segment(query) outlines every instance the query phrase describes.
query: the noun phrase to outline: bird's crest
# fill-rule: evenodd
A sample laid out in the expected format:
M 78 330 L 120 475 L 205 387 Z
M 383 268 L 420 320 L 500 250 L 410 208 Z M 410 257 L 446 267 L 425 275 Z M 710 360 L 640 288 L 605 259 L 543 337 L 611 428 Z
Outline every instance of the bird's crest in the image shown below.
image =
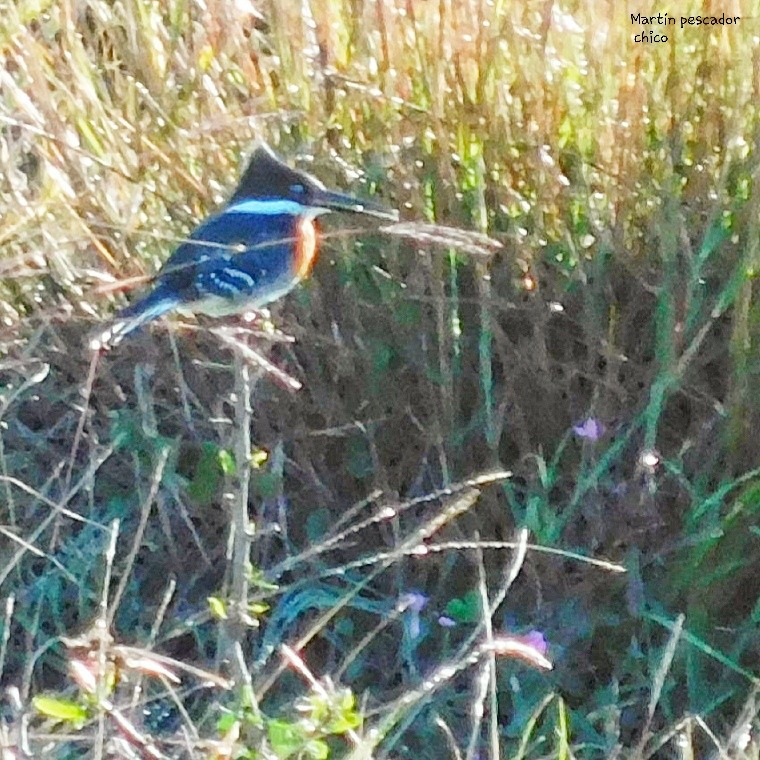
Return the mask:
M 251 199 L 292 198 L 301 195 L 305 198 L 311 191 L 324 189 L 322 183 L 304 172 L 292 168 L 278 158 L 266 143 L 260 141 L 251 155 L 249 162 L 229 203 L 232 204 Z

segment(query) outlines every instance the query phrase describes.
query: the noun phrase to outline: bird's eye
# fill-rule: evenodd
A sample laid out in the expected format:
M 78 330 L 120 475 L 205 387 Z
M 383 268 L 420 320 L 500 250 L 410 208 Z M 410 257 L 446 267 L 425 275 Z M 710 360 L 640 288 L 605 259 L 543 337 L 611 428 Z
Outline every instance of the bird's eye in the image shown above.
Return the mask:
M 305 188 L 303 184 L 297 183 L 290 186 L 290 190 L 293 194 L 297 195 L 301 195 L 305 193 Z

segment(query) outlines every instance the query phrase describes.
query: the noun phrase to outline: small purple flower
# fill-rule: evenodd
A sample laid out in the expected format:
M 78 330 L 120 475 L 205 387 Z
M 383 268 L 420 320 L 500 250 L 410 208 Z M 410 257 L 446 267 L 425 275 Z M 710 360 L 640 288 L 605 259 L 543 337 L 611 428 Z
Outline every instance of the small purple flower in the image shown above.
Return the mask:
M 541 655 L 546 656 L 548 649 L 548 644 L 543 633 L 537 630 L 533 630 L 517 638 L 525 644 L 533 648 L 541 654 Z
M 549 670 L 553 669 L 553 663 L 547 658 L 548 644 L 542 632 L 533 630 L 523 635 L 506 634 L 493 637 L 493 651 L 500 656 L 520 659 L 541 670 Z
M 401 609 L 406 611 L 410 614 L 409 627 L 409 635 L 413 640 L 419 637 L 421 631 L 420 620 L 420 614 L 428 602 L 428 597 L 418 592 L 410 592 L 402 596 L 400 600 Z
M 572 431 L 580 438 L 585 439 L 593 442 L 598 440 L 605 432 L 605 427 L 600 421 L 592 417 L 588 417 L 582 422 L 573 426 Z
M 400 602 L 402 608 L 418 614 L 424 609 L 428 602 L 428 597 L 421 593 L 417 592 L 412 592 L 402 595 Z
M 452 618 L 445 615 L 441 615 L 438 619 L 439 625 L 445 628 L 451 628 L 456 626 L 456 622 Z

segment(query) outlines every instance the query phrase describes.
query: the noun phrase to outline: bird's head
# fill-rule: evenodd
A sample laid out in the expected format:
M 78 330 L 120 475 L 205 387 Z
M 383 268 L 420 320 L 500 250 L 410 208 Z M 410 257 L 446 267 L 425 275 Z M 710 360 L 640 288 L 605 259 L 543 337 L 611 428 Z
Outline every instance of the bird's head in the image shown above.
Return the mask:
M 254 151 L 239 184 L 229 202 L 231 207 L 249 201 L 267 201 L 294 204 L 291 208 L 295 209 L 299 206 L 303 208 L 303 213 L 314 215 L 331 211 L 359 213 L 391 221 L 398 221 L 398 212 L 369 200 L 360 199 L 350 195 L 327 189 L 320 181 L 305 172 L 293 169 L 279 159 L 268 146 L 262 143 Z

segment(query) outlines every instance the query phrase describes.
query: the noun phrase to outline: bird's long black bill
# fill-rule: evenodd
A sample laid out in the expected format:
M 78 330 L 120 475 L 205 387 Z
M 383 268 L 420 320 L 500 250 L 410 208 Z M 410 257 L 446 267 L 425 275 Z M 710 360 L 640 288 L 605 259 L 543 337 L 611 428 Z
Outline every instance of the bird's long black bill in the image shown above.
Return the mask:
M 320 190 L 312 191 L 309 201 L 310 206 L 320 207 L 334 211 L 357 213 L 363 214 L 390 221 L 398 221 L 399 216 L 397 211 L 370 200 L 360 199 L 350 195 L 328 190 Z

